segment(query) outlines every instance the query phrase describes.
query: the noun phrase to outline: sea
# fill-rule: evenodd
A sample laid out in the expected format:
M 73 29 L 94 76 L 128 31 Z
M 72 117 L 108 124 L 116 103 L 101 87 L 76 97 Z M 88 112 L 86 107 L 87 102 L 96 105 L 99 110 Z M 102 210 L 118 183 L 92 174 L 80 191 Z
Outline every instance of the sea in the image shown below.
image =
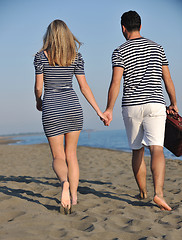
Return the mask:
M 124 129 L 120 130 L 110 130 L 104 131 L 92 130 L 88 129 L 90 130 L 82 130 L 82 131 L 79 138 L 78 145 L 79 146 L 85 146 L 97 148 L 101 148 L 115 150 L 127 152 L 131 152 L 131 150 L 128 144 L 127 135 L 126 137 L 126 132 Z M 15 143 L 11 143 L 11 145 L 30 145 L 35 144 L 48 143 L 47 139 L 44 134 L 45 133 L 28 133 L 24 134 L 20 134 L 16 135 L 10 137 L 13 139 L 18 141 Z M 182 160 L 182 155 L 181 157 L 177 157 L 164 147 L 164 152 L 165 158 L 176 160 L 174 159 Z M 150 154 L 148 149 L 145 149 L 145 155 L 149 157 Z

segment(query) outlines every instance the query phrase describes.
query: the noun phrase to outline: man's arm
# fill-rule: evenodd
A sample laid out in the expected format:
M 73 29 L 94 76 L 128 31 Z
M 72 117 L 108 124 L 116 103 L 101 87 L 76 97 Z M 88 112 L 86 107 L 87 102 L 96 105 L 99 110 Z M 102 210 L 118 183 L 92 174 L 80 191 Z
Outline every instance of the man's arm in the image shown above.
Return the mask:
M 108 120 L 109 121 L 105 121 L 105 125 L 108 126 L 110 125 L 110 123 L 112 120 L 113 109 L 117 98 L 120 90 L 120 86 L 121 80 L 123 73 L 124 69 L 120 67 L 113 67 L 112 78 L 108 93 L 107 107 L 105 112 L 103 113 L 107 116 Z
M 165 86 L 166 90 L 170 100 L 170 105 L 167 111 L 169 113 L 173 114 L 178 112 L 176 97 L 175 88 L 173 82 L 171 78 L 170 72 L 168 66 L 164 65 L 163 67 L 162 65 L 162 76 Z

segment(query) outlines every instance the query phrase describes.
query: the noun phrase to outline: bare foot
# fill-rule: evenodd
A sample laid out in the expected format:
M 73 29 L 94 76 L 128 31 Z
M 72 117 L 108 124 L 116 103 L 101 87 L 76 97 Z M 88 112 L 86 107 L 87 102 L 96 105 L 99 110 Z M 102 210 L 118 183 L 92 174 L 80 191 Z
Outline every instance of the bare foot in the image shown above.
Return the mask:
M 147 196 L 143 196 L 140 194 L 139 194 L 135 196 L 138 200 L 143 200 L 147 199 Z
M 67 208 L 70 209 L 71 207 L 70 198 L 69 183 L 70 182 L 66 181 L 62 183 L 62 189 L 61 200 L 61 204 L 63 208 Z
M 77 203 L 77 197 L 73 198 L 72 196 L 72 205 L 77 205 L 78 201 Z
M 139 194 L 141 199 L 146 199 L 147 197 L 147 192 L 140 192 L 140 194 Z
M 135 196 L 138 200 L 142 200 L 147 199 L 147 192 L 140 192 L 139 194 Z
M 158 197 L 160 196 L 155 195 L 153 201 L 159 206 L 161 210 L 164 210 L 171 211 L 172 209 L 165 201 L 163 197 Z

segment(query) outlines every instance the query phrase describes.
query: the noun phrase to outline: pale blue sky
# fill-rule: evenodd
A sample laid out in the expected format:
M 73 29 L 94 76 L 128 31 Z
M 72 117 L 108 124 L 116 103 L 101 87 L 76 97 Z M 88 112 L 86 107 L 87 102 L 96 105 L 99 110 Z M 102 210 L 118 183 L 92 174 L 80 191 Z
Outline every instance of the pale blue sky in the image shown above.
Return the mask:
M 181 45 L 182 33 L 182 0 L 116 0 L 56 0 L 52 1 L 42 0 L 0 0 L 0 29 L 1 33 L 0 42 L 0 57 L 1 75 L 0 102 L 0 135 L 5 134 L 28 132 L 38 132 L 42 131 L 41 118 L 41 113 L 36 110 L 33 91 L 34 79 L 34 71 L 33 62 L 34 54 L 41 48 L 43 36 L 49 23 L 55 19 L 63 19 L 74 34 L 83 44 L 80 50 L 85 61 L 85 69 L 87 80 L 100 107 L 104 112 L 107 96 L 107 91 L 110 83 L 111 75 L 111 55 L 113 50 L 118 46 L 122 44 L 125 40 L 121 33 L 120 18 L 123 12 L 130 10 L 136 10 L 140 15 L 142 19 L 142 26 L 141 35 L 155 41 L 163 46 L 167 56 L 172 77 L 175 84 L 179 109 L 182 115 L 182 96 L 181 92 L 182 88 L 181 78 L 182 60 L 182 49 Z M 74 85 L 84 110 L 84 128 L 102 130 L 106 129 L 100 121 L 92 109 L 81 95 L 75 79 L 74 80 Z M 123 122 L 121 116 L 121 92 L 116 103 L 114 111 L 114 119 L 109 129 L 118 129 L 123 128 Z M 167 104 L 169 103 L 167 96 L 166 98 Z

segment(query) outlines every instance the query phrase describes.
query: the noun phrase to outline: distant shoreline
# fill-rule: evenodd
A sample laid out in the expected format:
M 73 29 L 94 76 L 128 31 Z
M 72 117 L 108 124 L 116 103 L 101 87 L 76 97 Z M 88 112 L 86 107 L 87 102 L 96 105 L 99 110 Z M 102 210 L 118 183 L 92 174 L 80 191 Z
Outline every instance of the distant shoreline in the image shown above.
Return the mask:
M 0 137 L 0 145 L 6 144 L 5 145 L 18 142 L 20 140 L 16 140 L 12 139 L 14 137 Z
M 83 130 L 81 135 L 79 139 L 78 146 L 95 147 L 101 149 L 116 150 L 128 153 L 128 152 L 131 153 L 131 150 L 127 144 L 127 138 L 125 133 L 124 130 L 99 131 L 91 129 L 86 129 L 88 130 Z M 32 133 L 27 133 L 7 135 L 1 135 L 0 138 L 0 145 L 34 145 L 38 145 L 42 143 L 48 143 L 44 133 L 42 132 L 36 132 Z M 164 147 L 164 154 L 166 159 L 178 160 L 182 161 L 182 155 L 181 157 L 177 157 L 175 156 L 171 153 Z M 150 156 L 149 152 L 146 148 L 145 155 L 146 156 Z

